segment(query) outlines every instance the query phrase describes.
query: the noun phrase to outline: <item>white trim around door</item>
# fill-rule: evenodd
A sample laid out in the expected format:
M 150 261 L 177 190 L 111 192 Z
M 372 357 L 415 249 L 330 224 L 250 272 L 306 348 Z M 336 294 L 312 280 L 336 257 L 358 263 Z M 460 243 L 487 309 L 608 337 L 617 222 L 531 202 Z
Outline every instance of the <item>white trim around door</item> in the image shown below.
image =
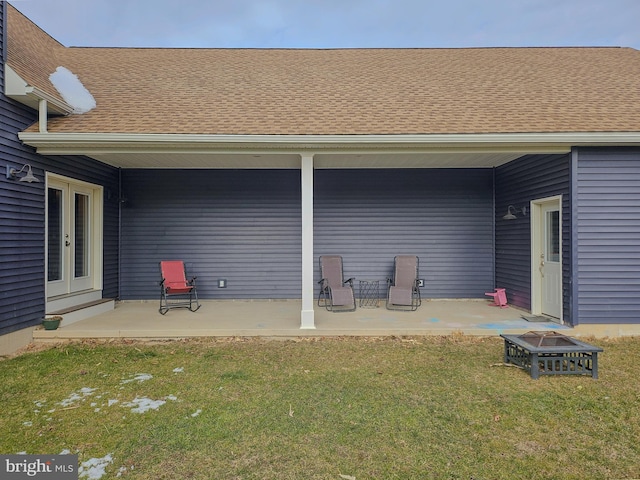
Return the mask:
M 531 308 L 533 314 L 548 316 L 559 323 L 563 323 L 562 241 L 562 196 L 554 196 L 532 201 L 530 205 L 531 213 Z
M 82 294 L 88 294 L 93 298 L 101 298 L 103 263 L 103 190 L 100 186 L 49 173 L 46 179 L 46 233 L 45 237 L 47 302 L 65 297 L 77 299 L 70 304 L 78 304 L 86 301 Z

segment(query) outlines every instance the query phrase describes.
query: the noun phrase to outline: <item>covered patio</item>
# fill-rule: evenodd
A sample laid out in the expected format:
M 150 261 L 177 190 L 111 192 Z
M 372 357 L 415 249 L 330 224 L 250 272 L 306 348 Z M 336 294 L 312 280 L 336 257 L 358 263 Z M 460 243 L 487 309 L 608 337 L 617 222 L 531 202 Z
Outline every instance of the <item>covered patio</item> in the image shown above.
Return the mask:
M 332 313 L 314 304 L 316 329 L 299 329 L 301 300 L 204 300 L 199 310 L 192 312 L 185 309 L 172 309 L 165 315 L 159 315 L 157 301 L 120 301 L 113 311 L 69 324 L 52 331 L 38 329 L 34 330 L 34 341 L 41 342 L 80 339 L 174 339 L 194 337 L 309 337 L 350 336 L 407 336 L 460 334 L 479 336 L 496 336 L 502 333 L 516 334 L 534 330 L 561 330 L 571 335 L 600 335 L 595 331 L 569 327 L 550 322 L 529 322 L 522 317 L 528 313 L 515 307 L 499 308 L 484 300 L 427 300 L 416 312 L 391 311 L 386 309 L 383 302 L 376 308 L 358 308 L 355 312 Z M 615 336 L 612 330 L 602 334 Z
M 120 169 L 118 191 L 105 191 L 105 208 L 117 217 L 120 233 L 111 248 L 117 252 L 117 294 L 105 288 L 111 277 L 103 277 L 103 295 L 131 301 L 156 297 L 158 277 L 157 265 L 160 260 L 184 259 L 189 275 L 197 276 L 201 299 L 286 299 L 300 297 L 296 329 L 317 329 L 314 304 L 319 273 L 318 256 L 336 253 L 345 257 L 345 274 L 352 278 L 381 279 L 390 277 L 395 254 L 418 255 L 423 283 L 422 294 L 431 298 L 479 298 L 496 286 L 496 222 L 500 222 L 508 205 L 496 205 L 494 169 L 522 157 L 548 154 L 555 160 L 568 153 L 567 146 L 540 147 L 519 137 L 508 139 L 512 146 L 504 153 L 497 144 L 487 145 L 468 137 L 456 139 L 466 148 L 451 146 L 452 139 L 403 138 L 388 152 L 384 137 L 315 138 L 325 146 L 317 151 L 300 149 L 301 138 L 262 139 L 256 147 L 249 138 L 235 144 L 227 139 L 210 138 L 182 145 L 188 153 L 174 154 L 171 146 L 155 136 L 142 142 L 149 153 L 122 152 L 122 145 L 97 142 L 74 144 L 78 152 L 91 147 L 92 157 Z M 513 303 L 524 308 L 529 307 L 525 292 L 513 292 Z M 508 226 L 512 229 L 530 221 L 524 216 Z M 96 257 L 97 268 L 107 263 L 106 250 L 101 263 Z M 94 280 L 96 291 L 100 285 L 99 274 Z M 328 148 L 335 149 L 333 153 L 318 153 Z M 79 298 L 76 292 L 70 292 L 71 298 Z

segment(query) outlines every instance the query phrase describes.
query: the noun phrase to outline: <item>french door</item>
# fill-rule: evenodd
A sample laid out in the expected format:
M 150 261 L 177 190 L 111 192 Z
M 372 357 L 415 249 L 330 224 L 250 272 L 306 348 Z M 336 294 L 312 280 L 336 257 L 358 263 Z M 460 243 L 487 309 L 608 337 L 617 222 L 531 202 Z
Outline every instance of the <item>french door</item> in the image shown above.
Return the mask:
M 86 184 L 76 183 L 56 177 L 48 179 L 47 194 L 47 297 L 71 294 L 95 288 L 97 280 L 96 262 L 101 254 L 96 237 L 100 209 L 96 187 Z

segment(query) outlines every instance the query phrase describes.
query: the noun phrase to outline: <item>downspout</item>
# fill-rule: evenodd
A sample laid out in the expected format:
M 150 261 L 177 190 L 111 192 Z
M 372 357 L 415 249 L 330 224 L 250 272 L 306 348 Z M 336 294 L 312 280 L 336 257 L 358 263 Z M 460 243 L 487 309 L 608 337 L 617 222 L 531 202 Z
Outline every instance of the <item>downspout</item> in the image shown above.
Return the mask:
M 493 254 L 492 265 L 493 287 L 497 289 L 496 268 L 496 259 L 497 255 L 496 246 L 496 167 L 493 167 L 492 172 L 492 246 Z
M 41 98 L 38 103 L 39 107 L 39 133 L 47 133 L 48 106 L 47 100 Z
M 578 190 L 578 178 L 579 150 L 573 146 L 571 153 L 569 194 L 570 250 L 570 260 L 569 291 L 570 291 L 568 319 L 563 319 L 569 323 L 571 327 L 577 327 L 580 323 L 580 319 L 579 315 L 580 307 L 580 300 L 578 286 L 579 279 L 578 260 L 578 249 L 579 245 L 578 240 L 578 200 L 577 196 Z
M 122 168 L 118 168 L 118 173 L 118 230 L 117 253 L 118 256 L 117 261 L 118 282 L 117 295 L 118 300 L 122 299 L 121 298 L 121 258 L 122 236 L 122 207 L 123 203 L 122 188 Z

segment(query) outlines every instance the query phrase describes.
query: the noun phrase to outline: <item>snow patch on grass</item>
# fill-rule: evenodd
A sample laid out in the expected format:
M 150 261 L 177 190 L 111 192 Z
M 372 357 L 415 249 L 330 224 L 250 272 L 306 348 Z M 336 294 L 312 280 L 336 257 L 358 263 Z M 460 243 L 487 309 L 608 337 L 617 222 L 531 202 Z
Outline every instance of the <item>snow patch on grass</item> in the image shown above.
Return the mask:
M 132 413 L 144 413 L 150 410 L 156 410 L 167 402 L 164 400 L 154 400 L 144 397 L 140 398 L 136 397 L 133 401 L 124 403 L 121 405 L 124 407 L 131 408 Z
M 82 387 L 79 392 L 74 392 L 67 398 L 58 403 L 60 405 L 63 407 L 68 407 L 73 406 L 79 402 L 84 401 L 87 397 L 92 395 L 97 390 L 96 388 Z
M 122 380 L 121 384 L 125 384 L 135 382 L 141 383 L 148 380 L 152 379 L 154 377 L 150 374 L 142 373 L 140 374 L 134 375 L 133 377 L 125 380 Z
M 97 480 L 103 477 L 106 473 L 106 469 L 113 461 L 112 455 L 108 453 L 105 457 L 99 458 L 92 458 L 80 464 L 78 472 L 79 472 L 79 478 L 86 478 L 90 480 Z

